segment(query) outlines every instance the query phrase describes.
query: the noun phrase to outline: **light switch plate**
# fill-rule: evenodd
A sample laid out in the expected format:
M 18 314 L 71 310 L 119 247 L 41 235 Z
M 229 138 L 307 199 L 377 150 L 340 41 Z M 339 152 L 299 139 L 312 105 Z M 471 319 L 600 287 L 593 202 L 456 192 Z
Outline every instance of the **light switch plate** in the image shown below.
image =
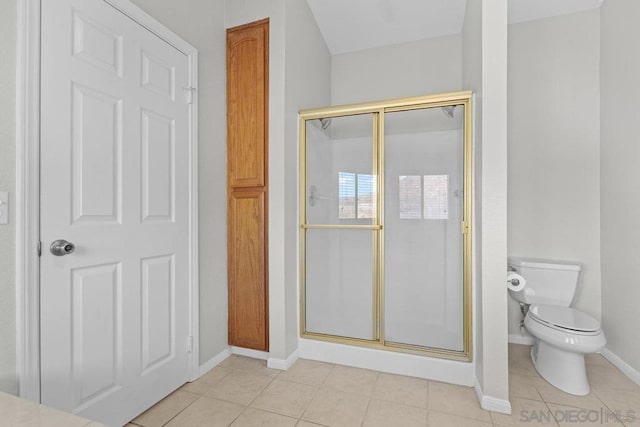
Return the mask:
M 9 193 L 7 192 L 0 192 L 0 224 L 8 224 L 9 216 Z

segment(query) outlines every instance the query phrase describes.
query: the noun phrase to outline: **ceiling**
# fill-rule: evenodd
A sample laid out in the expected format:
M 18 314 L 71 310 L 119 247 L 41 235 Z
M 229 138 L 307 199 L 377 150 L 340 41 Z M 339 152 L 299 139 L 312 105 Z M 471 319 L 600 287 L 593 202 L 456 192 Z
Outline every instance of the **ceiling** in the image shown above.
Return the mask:
M 467 0 L 307 0 L 330 51 L 333 55 L 460 33 L 463 28 L 466 5 Z M 509 0 L 509 23 L 516 23 L 582 11 L 600 7 L 603 0 Z

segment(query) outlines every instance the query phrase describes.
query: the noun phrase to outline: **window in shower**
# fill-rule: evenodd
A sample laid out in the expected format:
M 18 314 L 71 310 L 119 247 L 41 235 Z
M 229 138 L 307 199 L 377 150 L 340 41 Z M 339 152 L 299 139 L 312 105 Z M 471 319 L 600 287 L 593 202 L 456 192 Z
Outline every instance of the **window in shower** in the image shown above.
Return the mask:
M 339 216 L 340 220 L 341 219 L 373 218 L 375 213 L 375 195 L 376 191 L 375 182 L 375 177 L 370 174 L 365 174 L 345 172 L 338 172 Z
M 399 176 L 399 213 L 400 219 L 448 219 L 448 175 L 417 175 L 412 176 Z
M 300 208 L 301 336 L 307 338 L 462 360 L 471 360 L 471 238 L 469 225 L 471 220 L 471 93 L 462 92 L 450 94 L 301 111 Z

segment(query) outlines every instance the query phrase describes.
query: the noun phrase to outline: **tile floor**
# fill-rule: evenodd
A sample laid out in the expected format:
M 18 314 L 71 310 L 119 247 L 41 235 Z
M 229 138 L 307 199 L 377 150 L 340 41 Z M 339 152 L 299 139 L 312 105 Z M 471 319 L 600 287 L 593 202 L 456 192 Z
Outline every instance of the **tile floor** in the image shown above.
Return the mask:
M 576 397 L 562 392 L 549 385 L 535 371 L 530 361 L 527 346 L 509 345 L 511 416 L 488 412 L 480 408 L 473 389 L 459 386 L 301 359 L 287 372 L 268 369 L 264 361 L 235 356 L 230 357 L 198 380 L 185 385 L 134 420 L 127 427 L 183 426 L 188 427 L 213 426 L 367 426 L 402 427 L 421 426 L 442 427 L 455 426 L 466 427 L 536 425 L 568 426 L 623 425 L 640 427 L 640 388 L 598 354 L 587 357 L 589 377 L 593 392 L 585 397 Z M 633 411 L 638 421 L 626 412 Z

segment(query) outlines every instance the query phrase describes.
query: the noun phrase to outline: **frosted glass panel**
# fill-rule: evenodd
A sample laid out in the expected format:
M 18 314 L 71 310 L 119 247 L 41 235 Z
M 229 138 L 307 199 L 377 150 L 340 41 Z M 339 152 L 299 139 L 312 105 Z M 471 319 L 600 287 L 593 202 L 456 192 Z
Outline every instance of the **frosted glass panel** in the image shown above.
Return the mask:
M 453 109 L 431 108 L 385 114 L 385 340 L 390 342 L 463 351 L 463 236 L 460 231 L 463 218 L 463 106 L 457 106 Z
M 368 230 L 348 230 L 342 229 L 324 230 L 311 229 L 306 231 L 306 331 L 310 332 L 364 339 L 374 339 L 373 298 L 373 232 Z
M 372 174 L 373 156 L 373 114 L 363 114 L 359 115 L 311 120 L 306 121 L 306 195 L 307 223 L 312 224 L 338 224 L 349 225 L 372 224 L 376 214 L 376 177 Z

